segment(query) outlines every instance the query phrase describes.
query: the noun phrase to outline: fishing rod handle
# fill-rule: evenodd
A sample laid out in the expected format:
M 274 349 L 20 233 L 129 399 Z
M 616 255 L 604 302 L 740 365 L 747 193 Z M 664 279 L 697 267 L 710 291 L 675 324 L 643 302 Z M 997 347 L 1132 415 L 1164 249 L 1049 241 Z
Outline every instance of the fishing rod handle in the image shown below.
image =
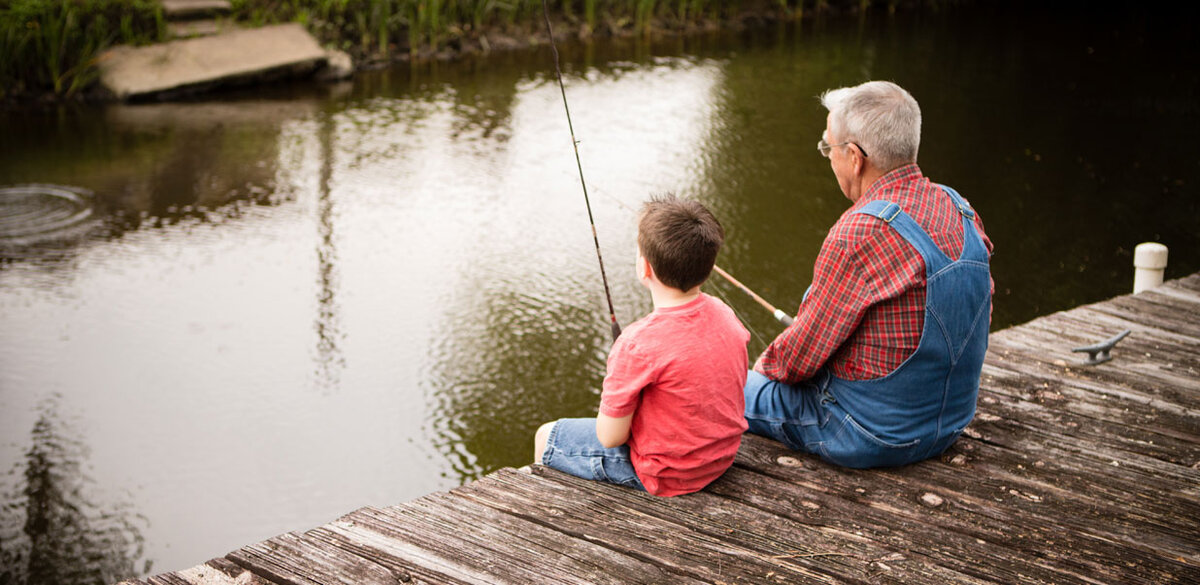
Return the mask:
M 791 326 L 793 322 L 793 318 L 779 309 L 775 309 L 774 314 L 775 318 L 779 321 L 786 326 Z

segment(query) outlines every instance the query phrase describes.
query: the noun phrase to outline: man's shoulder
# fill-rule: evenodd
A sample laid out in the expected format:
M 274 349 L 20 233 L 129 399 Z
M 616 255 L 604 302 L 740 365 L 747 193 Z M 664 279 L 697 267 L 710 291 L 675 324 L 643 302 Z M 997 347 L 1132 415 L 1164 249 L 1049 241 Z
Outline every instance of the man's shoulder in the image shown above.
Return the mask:
M 941 187 L 923 175 L 918 166 L 914 163 L 895 170 L 879 179 L 865 195 L 842 215 L 830 230 L 830 239 L 841 242 L 845 246 L 876 240 L 881 237 L 888 238 L 891 233 L 887 222 L 864 210 L 871 204 L 882 205 L 876 202 L 894 203 L 911 215 L 918 214 L 938 200 L 941 193 Z
M 887 232 L 888 228 L 887 223 L 881 219 L 868 213 L 860 212 L 861 208 L 856 206 L 846 211 L 840 219 L 831 227 L 826 240 L 826 245 L 835 245 L 849 251 L 871 242 Z

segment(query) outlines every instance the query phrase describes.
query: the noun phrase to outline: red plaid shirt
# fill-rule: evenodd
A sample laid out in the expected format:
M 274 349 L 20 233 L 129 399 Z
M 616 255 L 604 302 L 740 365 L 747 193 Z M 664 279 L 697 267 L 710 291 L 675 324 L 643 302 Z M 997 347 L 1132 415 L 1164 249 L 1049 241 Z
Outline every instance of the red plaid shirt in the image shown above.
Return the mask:
M 853 213 L 874 199 L 893 201 L 912 217 L 950 258 L 959 258 L 963 245 L 961 217 L 951 199 L 923 175 L 916 163 L 897 168 L 881 178 L 831 227 L 816 260 L 812 286 L 794 322 L 769 345 L 760 358 L 759 370 L 769 378 L 792 384 L 809 379 L 825 364 L 835 376 L 852 381 L 879 378 L 895 370 L 919 345 L 923 325 L 925 301 L 925 265 L 919 253 L 891 227 L 873 216 Z M 993 245 L 984 233 L 982 222 L 976 213 L 975 224 L 990 254 Z

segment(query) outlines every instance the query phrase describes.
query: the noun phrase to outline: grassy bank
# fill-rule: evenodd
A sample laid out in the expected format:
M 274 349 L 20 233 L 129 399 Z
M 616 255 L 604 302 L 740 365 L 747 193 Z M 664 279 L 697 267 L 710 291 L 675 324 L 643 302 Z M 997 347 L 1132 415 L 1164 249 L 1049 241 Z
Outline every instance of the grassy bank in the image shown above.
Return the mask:
M 441 57 L 527 43 L 530 38 L 542 34 L 542 0 L 232 0 L 231 20 L 250 26 L 293 21 L 302 23 L 326 45 L 347 51 L 361 63 L 384 63 L 394 59 Z M 68 98 L 79 95 L 94 85 L 101 52 L 116 44 L 142 44 L 165 40 L 166 29 L 161 8 L 155 0 L 5 0 L 0 7 L 0 102 L 28 96 Z M 861 10 L 872 6 L 872 0 L 546 0 L 558 31 L 583 37 L 713 29 L 750 20 L 803 18 L 806 14 L 828 10 Z M 925 4 L 936 0 L 875 0 L 875 5 Z
M 161 40 L 166 34 L 160 6 L 152 0 L 6 0 L 0 7 L 0 99 L 24 95 L 52 95 L 67 97 L 76 95 L 91 85 L 97 77 L 97 58 L 103 50 L 115 44 L 142 44 Z
M 304 22 L 323 42 L 350 52 L 360 59 L 384 59 L 397 56 L 417 56 L 477 49 L 489 51 L 488 35 L 494 34 L 510 38 L 527 38 L 542 31 L 542 0 L 281 0 L 233 0 L 234 17 L 254 24 L 290 21 Z M 552 18 L 566 31 L 583 36 L 636 34 L 667 30 L 682 31 L 698 28 L 710 28 L 737 21 L 750 15 L 761 18 L 797 18 L 807 10 L 820 10 L 828 7 L 828 0 L 546 0 Z M 869 4 L 860 0 L 834 0 L 835 5 Z

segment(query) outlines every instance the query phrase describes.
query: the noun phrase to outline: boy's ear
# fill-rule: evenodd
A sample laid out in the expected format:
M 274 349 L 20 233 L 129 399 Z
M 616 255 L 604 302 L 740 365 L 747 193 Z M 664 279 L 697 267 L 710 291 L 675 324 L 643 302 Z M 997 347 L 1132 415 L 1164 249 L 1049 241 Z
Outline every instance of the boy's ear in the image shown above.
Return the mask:
M 648 279 L 653 277 L 653 269 L 646 258 L 640 254 L 638 256 L 638 277 L 644 279 Z

